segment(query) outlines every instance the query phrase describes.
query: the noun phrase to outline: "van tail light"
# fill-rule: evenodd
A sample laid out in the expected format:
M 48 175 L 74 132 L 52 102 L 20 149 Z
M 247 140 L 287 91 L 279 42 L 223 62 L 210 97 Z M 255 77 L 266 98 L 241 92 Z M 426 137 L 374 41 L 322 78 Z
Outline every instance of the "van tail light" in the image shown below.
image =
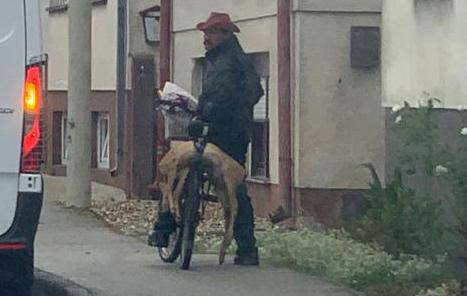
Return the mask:
M 39 65 L 35 65 L 27 68 L 26 73 L 26 78 L 24 87 L 23 104 L 24 115 L 22 141 L 21 173 L 36 173 L 40 172 L 43 152 L 41 124 L 42 96 L 42 84 L 41 80 L 42 72 L 42 67 Z

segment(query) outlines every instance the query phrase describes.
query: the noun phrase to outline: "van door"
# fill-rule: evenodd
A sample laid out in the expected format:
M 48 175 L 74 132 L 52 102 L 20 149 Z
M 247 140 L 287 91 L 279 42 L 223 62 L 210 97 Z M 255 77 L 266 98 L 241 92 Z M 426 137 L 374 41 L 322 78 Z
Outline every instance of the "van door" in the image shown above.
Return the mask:
M 22 103 L 25 74 L 26 45 L 24 7 L 24 1 L 15 0 L 13 1 L 2 1 L 0 12 L 0 236 L 7 232 L 13 222 L 15 214 L 18 195 L 18 184 L 20 165 L 21 142 L 23 121 L 23 108 Z

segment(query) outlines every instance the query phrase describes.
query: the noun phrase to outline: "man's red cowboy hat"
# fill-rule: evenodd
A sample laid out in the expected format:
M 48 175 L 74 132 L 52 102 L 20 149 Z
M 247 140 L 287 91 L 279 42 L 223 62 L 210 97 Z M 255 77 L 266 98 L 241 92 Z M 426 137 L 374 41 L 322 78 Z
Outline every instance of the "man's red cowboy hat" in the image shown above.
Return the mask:
M 215 27 L 218 28 L 238 33 L 240 32 L 240 30 L 231 20 L 229 15 L 225 13 L 211 12 L 210 16 L 209 17 L 205 22 L 201 22 L 197 24 L 196 28 L 199 30 L 203 31 L 207 29 Z

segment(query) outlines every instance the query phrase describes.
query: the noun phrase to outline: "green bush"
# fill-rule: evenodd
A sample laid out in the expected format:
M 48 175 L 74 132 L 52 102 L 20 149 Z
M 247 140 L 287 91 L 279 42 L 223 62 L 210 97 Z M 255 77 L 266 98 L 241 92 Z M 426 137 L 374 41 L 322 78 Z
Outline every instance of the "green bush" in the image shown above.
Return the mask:
M 452 262 L 464 261 L 463 275 L 467 271 L 467 124 L 465 115 L 461 113 L 457 114 L 459 120 L 463 125 L 456 128 L 457 139 L 449 143 L 442 143 L 434 112 L 434 103 L 440 101 L 431 97 L 426 105 L 418 108 L 412 108 L 406 103 L 403 109 L 397 110 L 394 115 L 400 118 L 395 126 L 394 130 L 401 143 L 396 151 L 399 157 L 397 166 L 401 168 L 404 180 L 416 174 L 423 177 L 424 183 L 424 192 L 422 200 L 442 200 L 442 205 L 447 214 L 442 221 L 434 218 L 433 222 L 440 226 L 430 225 L 434 228 L 433 237 L 439 236 L 438 230 L 442 228 L 446 230 L 442 240 L 439 240 L 439 250 L 450 253 Z M 447 189 L 447 193 L 436 192 L 432 184 L 438 184 Z M 430 236 L 423 235 L 428 241 Z M 443 196 L 433 196 L 435 193 Z M 451 146 L 458 146 L 455 150 Z M 446 217 L 455 217 L 452 220 Z M 424 216 L 417 212 L 418 216 Z
M 454 217 L 454 222 L 449 225 L 450 230 L 454 237 L 454 239 L 450 244 L 451 248 L 449 250 L 454 260 L 461 260 L 464 265 L 463 269 L 464 275 L 467 269 L 467 135 L 463 134 L 459 134 L 461 145 L 457 152 L 458 153 L 453 153 L 451 159 L 445 163 L 447 171 L 444 177 L 450 186 L 453 195 L 453 199 L 446 202 L 450 211 Z
M 413 108 L 406 102 L 403 108 L 395 112 L 394 116 L 398 119 L 392 129 L 399 144 L 395 147 L 397 158 L 397 167 L 399 167 L 404 175 L 411 175 L 420 174 L 424 176 L 427 181 L 435 175 L 435 167 L 441 160 L 446 158 L 445 152 L 445 148 L 438 139 L 438 132 L 439 128 L 434 115 L 434 102 L 439 101 L 436 99 L 429 99 L 426 105 L 419 106 L 418 108 Z
M 415 191 L 407 187 L 403 184 L 401 172 L 396 170 L 394 180 L 383 188 L 379 179 L 373 167 L 369 165 L 371 171 L 374 179 L 367 194 L 367 210 L 363 217 L 350 229 L 355 238 L 364 242 L 375 243 L 383 247 L 385 251 L 395 255 L 404 254 L 432 254 L 442 236 L 442 228 L 439 220 L 440 206 L 429 198 L 421 198 L 417 196 Z
M 431 98 L 426 105 L 413 109 L 407 102 L 403 108 L 397 109 L 393 115 L 396 119 L 393 129 L 397 142 L 394 148 L 396 157 L 392 179 L 383 187 L 379 178 L 371 164 L 365 165 L 371 170 L 373 177 L 367 197 L 368 209 L 364 215 L 350 230 L 354 237 L 365 242 L 373 242 L 378 244 L 391 254 L 397 255 L 403 253 L 432 256 L 443 252 L 443 234 L 444 226 L 441 218 L 442 208 L 440 200 L 444 201 L 445 197 L 441 198 L 434 196 L 431 187 L 437 180 L 438 174 L 446 172 L 447 168 L 441 165 L 449 159 L 450 155 L 447 150 L 438 139 L 438 128 L 433 111 L 436 99 Z M 418 180 L 418 184 L 411 184 L 413 180 Z M 410 186 L 417 186 L 415 190 Z

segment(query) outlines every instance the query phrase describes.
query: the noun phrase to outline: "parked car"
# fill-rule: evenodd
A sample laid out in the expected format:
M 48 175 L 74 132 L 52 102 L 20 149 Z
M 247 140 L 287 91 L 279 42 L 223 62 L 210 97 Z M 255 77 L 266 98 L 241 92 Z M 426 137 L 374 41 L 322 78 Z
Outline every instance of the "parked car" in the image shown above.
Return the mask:
M 0 12 L 0 172 L 0 291 L 0 295 L 5 295 L 4 291 L 17 295 L 29 295 L 33 281 L 34 241 L 43 200 L 43 183 L 40 171 L 42 160 L 43 144 L 42 116 L 43 78 L 47 61 L 46 57 L 41 48 L 39 0 L 15 0 L 13 1 L 2 1 Z

